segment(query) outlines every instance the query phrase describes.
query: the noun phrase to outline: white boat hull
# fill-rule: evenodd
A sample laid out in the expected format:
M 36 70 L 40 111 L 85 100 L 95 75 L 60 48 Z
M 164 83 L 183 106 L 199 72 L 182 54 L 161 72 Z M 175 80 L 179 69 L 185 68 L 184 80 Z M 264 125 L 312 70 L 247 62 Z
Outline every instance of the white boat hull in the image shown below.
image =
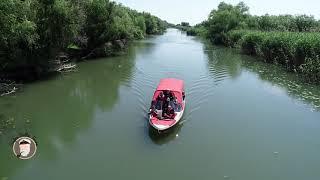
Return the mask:
M 168 125 L 156 124 L 152 123 L 152 117 L 154 116 L 150 115 L 149 118 L 149 124 L 154 128 L 159 131 L 162 131 L 167 130 L 173 127 L 178 124 L 181 120 L 183 116 L 185 109 L 185 105 L 186 103 L 184 99 L 183 101 L 183 107 L 182 111 L 178 112 L 174 112 L 176 113 L 176 115 L 174 119 L 175 120 L 174 124 Z M 162 121 L 164 120 L 159 120 Z

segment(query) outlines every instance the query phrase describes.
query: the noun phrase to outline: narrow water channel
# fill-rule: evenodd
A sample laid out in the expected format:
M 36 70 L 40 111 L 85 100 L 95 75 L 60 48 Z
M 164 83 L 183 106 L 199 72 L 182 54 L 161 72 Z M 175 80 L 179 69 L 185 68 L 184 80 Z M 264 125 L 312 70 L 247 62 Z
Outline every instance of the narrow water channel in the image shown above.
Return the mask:
M 294 74 L 288 74 L 282 69 L 273 65 L 261 63 L 252 57 L 242 55 L 236 50 L 213 46 L 195 37 L 189 37 L 176 29 L 169 29 L 165 34 L 132 43 L 126 55 L 80 63 L 77 72 L 60 75 L 47 80 L 26 85 L 21 91 L 14 95 L 0 98 L 0 118 L 12 120 L 16 124 L 0 134 L 0 178 L 11 180 L 29 179 L 36 180 L 64 180 L 112 179 L 117 180 L 138 179 L 142 180 L 151 179 L 207 180 L 220 179 L 249 180 L 304 180 L 319 179 L 320 155 L 320 87 L 303 84 Z M 170 133 L 160 136 L 149 130 L 147 119 L 147 113 L 153 93 L 159 80 L 168 77 L 184 79 L 186 87 L 187 108 L 182 123 Z M 38 143 L 38 151 L 33 159 L 24 161 L 13 156 L 11 142 L 13 137 L 25 132 L 35 136 Z

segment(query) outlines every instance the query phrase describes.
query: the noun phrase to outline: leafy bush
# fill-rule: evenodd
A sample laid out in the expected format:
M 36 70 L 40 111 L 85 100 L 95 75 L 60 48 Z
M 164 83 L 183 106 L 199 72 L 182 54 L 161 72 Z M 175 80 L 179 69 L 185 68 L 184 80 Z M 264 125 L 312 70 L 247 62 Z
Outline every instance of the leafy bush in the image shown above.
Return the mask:
M 187 34 L 188 35 L 192 36 L 196 36 L 207 37 L 207 33 L 208 33 L 205 27 L 203 26 L 194 26 L 196 27 L 191 27 L 186 30 Z
M 264 33 L 251 31 L 246 34 L 242 34 L 243 36 L 240 43 L 242 49 L 244 53 L 251 55 L 257 55 L 261 54 L 261 45 L 264 37 Z
M 234 31 L 230 31 L 227 33 L 227 37 L 225 42 L 223 43 L 227 46 L 236 47 L 234 46 L 238 45 L 238 42 L 242 39 L 244 35 L 248 33 L 248 31 L 246 30 L 232 30 Z
M 320 84 L 320 58 L 318 54 L 315 58 L 311 59 L 312 58 L 307 58 L 305 64 L 302 64 L 300 67 L 300 69 L 304 76 L 307 81 L 314 83 Z
M 123 39 L 141 39 L 147 34 L 158 34 L 164 32 L 168 25 L 166 22 L 148 13 L 141 13 L 108 0 L 93 0 L 87 1 L 65 0 L 1 0 L 0 5 L 0 77 L 6 76 L 9 72 L 17 73 L 26 71 L 38 74 L 46 71 L 50 69 L 50 62 L 60 51 L 64 51 L 69 45 L 76 45 L 79 51 L 89 52 L 108 42 Z

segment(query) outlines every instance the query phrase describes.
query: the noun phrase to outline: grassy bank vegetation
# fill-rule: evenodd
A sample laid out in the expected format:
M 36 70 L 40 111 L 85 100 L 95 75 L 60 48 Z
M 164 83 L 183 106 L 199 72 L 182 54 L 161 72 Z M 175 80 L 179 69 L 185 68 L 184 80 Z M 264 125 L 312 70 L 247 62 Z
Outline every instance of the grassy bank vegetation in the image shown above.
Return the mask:
M 128 40 L 144 38 L 147 34 L 162 34 L 165 30 L 168 23 L 148 13 L 136 11 L 107 0 L 3 0 L 0 3 L 0 78 L 23 78 L 27 77 L 31 79 L 37 78 L 51 69 L 55 58 L 61 52 L 67 52 L 67 55 L 76 54 L 80 57 L 94 57 L 111 55 L 113 51 L 121 49 Z
M 320 82 L 320 21 L 316 20 L 313 16 L 301 15 L 281 15 L 277 16 L 271 15 L 255 16 L 249 15 L 249 8 L 242 2 L 234 6 L 223 2 L 219 4 L 218 8 L 211 11 L 209 18 L 202 23 L 188 29 L 187 31 L 189 35 L 196 35 L 203 36 L 211 40 L 214 44 L 218 44 L 227 46 L 240 48 L 244 53 L 262 57 L 266 62 L 279 64 L 294 72 L 300 73 L 307 81 L 319 84 Z

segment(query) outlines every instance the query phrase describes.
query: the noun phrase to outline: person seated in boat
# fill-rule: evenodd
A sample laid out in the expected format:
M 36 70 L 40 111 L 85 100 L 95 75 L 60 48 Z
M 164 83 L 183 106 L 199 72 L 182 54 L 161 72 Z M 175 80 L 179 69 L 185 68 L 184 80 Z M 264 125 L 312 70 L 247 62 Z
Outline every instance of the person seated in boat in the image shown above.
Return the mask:
M 173 101 L 174 104 L 178 104 L 177 97 L 174 96 Z
M 151 108 L 155 110 L 151 110 L 151 112 L 150 112 L 153 117 L 159 117 L 157 118 L 162 119 L 163 115 L 163 104 L 164 102 L 160 100 L 161 101 L 155 101 L 154 109 L 153 107 Z
M 153 115 L 151 116 L 156 116 L 157 114 L 156 106 L 155 102 L 152 102 L 152 105 L 151 105 L 149 114 Z
M 169 105 L 166 112 L 164 113 L 164 117 L 167 119 L 174 119 L 175 115 L 174 109 Z
M 173 100 L 169 102 L 169 105 L 175 110 L 178 106 L 178 102 L 176 97 L 173 97 Z
M 165 96 L 168 96 L 169 94 L 169 90 L 164 90 L 163 92 Z
M 173 107 L 170 107 L 169 110 L 169 115 L 171 119 L 174 119 L 175 115 L 175 112 Z
M 170 103 L 170 99 L 171 98 L 167 97 L 164 102 L 164 106 L 163 104 L 164 109 L 167 109 Z
M 164 101 L 165 99 L 164 93 L 161 91 L 158 96 L 157 99 L 157 101 Z
M 169 95 L 170 101 L 173 101 L 175 96 L 174 95 L 170 90 Z
M 166 98 L 163 102 L 163 116 L 168 110 L 168 106 L 170 105 L 169 102 L 169 98 Z
M 164 91 L 164 96 L 166 100 L 169 96 L 169 90 L 164 90 L 163 93 Z
M 165 100 L 163 102 L 163 108 L 162 115 L 164 118 L 167 114 L 169 104 L 168 99 L 169 98 L 165 98 Z

